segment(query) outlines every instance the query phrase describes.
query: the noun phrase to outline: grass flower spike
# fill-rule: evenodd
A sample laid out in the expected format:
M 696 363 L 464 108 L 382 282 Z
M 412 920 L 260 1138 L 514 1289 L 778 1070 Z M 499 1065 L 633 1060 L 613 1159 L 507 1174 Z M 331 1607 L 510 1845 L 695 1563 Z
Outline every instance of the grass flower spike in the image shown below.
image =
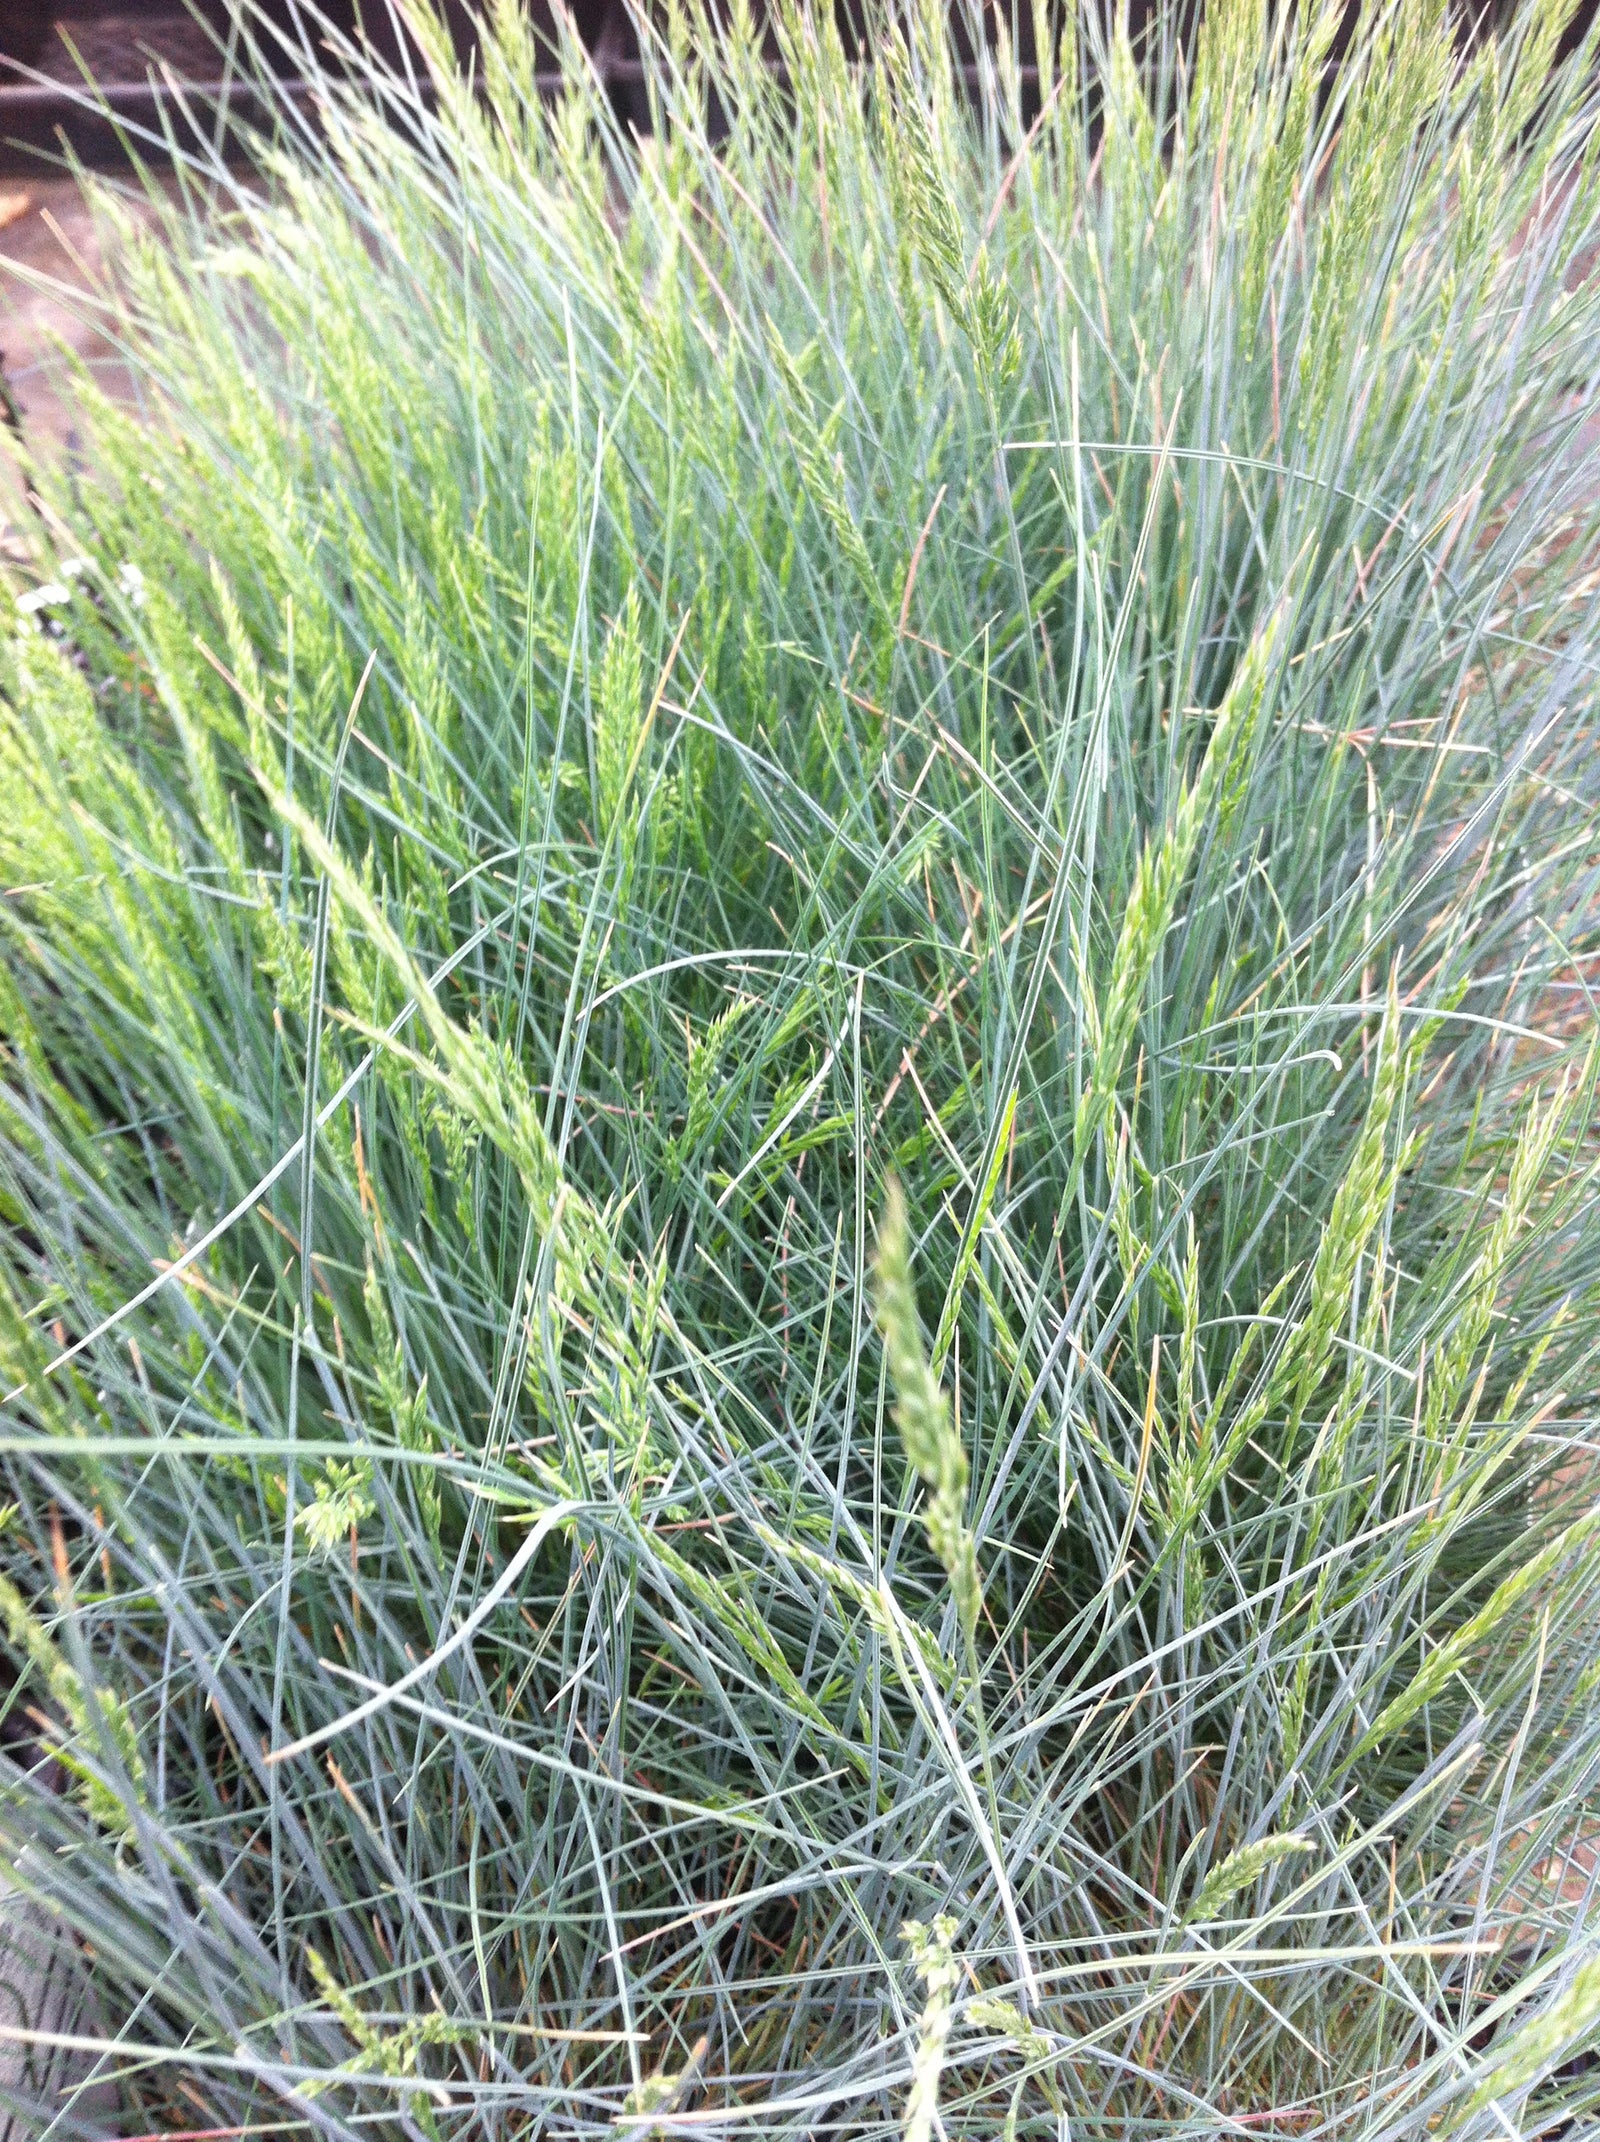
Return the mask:
M 930 1541 L 948 1577 L 964 1635 L 971 1645 L 982 1603 L 974 1540 L 964 1517 L 969 1468 L 946 1397 L 933 1374 L 924 1345 L 910 1269 L 906 1209 L 899 1185 L 890 1181 L 877 1244 L 877 1313 L 895 1394 L 895 1418 L 907 1459 L 928 1492 L 927 1524 Z

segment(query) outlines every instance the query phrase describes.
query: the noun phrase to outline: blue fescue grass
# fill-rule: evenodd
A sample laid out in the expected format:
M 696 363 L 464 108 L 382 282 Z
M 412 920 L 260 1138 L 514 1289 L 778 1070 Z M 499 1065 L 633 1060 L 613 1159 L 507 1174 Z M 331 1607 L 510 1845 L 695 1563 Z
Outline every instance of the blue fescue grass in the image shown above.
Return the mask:
M 745 13 L 644 32 L 654 136 L 625 131 L 576 45 L 540 55 L 509 4 L 491 9 L 471 82 L 421 12 L 414 77 L 308 44 L 319 120 L 288 105 L 244 172 L 194 147 L 155 230 L 104 189 L 105 314 L 136 385 L 132 406 L 80 382 L 82 466 L 36 480 L 38 555 L 0 661 L 3 1607 L 15 1681 L 0 1820 L 14 1877 L 83 1938 L 132 2123 L 409 2137 L 660 2134 L 1408 2137 L 1576 2134 L 1597 2117 L 1595 1968 L 1600 1530 L 1594 1499 L 1596 800 L 1596 121 L 1591 44 L 1551 73 L 1563 14 L 1529 6 L 1464 59 L 1425 0 L 1371 9 L 1331 78 L 1332 15 L 1220 0 L 1190 47 L 1073 18 L 1026 86 L 1002 35 L 969 99 L 932 13 L 877 21 L 871 67 L 786 3 L 773 70 Z

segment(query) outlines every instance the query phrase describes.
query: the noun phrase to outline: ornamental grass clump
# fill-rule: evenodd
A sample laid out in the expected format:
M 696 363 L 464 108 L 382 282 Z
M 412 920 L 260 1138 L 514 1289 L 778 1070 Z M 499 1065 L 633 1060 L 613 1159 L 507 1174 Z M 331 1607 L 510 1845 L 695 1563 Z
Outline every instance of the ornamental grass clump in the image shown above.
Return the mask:
M 1337 9 L 1214 0 L 1199 25 L 1039 14 L 1031 73 L 998 22 L 965 73 L 935 11 L 874 15 L 867 61 L 797 2 L 641 26 L 650 133 L 625 127 L 575 42 L 537 50 L 512 0 L 496 0 L 467 73 L 420 4 L 397 72 L 314 24 L 245 166 L 178 139 L 183 186 L 138 209 L 104 186 L 102 321 L 132 371 L 131 401 L 78 377 L 72 465 L 10 450 L 34 497 L 0 653 L 0 1603 L 8 1668 L 0 1817 L 9 1882 L 79 1941 L 100 2021 L 75 2049 L 82 2088 L 114 2078 L 128 2134 L 1265 2137 L 1581 2136 L 1600 2119 L 1600 1511 L 1594 1471 L 1600 1240 L 1596 1187 L 1600 110 L 1594 47 L 1540 0 L 1453 44 L 1436 0 L 1368 6 L 1333 69 Z M 39 2131 L 105 2133 L 104 2099 L 66 2095 L 28 2113 Z

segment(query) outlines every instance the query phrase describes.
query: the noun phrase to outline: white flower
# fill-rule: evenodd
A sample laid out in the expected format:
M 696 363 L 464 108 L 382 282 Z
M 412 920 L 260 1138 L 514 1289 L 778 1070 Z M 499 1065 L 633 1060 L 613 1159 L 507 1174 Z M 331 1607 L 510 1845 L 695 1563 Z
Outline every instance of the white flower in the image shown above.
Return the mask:
M 90 570 L 91 562 L 87 557 L 73 556 L 60 561 L 59 570 L 61 577 L 64 581 L 80 578 Z
M 17 611 L 24 616 L 32 615 L 42 609 L 69 602 L 71 598 L 71 589 L 59 582 L 52 581 L 40 585 L 18 597 L 16 603 Z
M 134 608 L 143 607 L 145 600 L 145 577 L 138 565 L 126 560 L 118 569 L 118 586 Z

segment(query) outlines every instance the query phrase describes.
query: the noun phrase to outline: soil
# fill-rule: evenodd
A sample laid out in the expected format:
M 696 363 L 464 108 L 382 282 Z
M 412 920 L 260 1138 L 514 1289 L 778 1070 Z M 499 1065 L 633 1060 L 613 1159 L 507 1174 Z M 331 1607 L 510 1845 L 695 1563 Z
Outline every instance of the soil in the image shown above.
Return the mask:
M 62 356 L 78 358 L 91 367 L 99 383 L 114 393 L 127 393 L 130 378 L 116 351 L 90 315 L 85 294 L 101 258 L 93 220 L 75 179 L 0 179 L 0 376 L 4 389 L 0 421 L 21 423 L 33 454 L 47 461 L 73 456 L 79 445 Z M 0 456 L 0 546 L 11 556 L 26 555 L 31 517 L 4 456 Z

